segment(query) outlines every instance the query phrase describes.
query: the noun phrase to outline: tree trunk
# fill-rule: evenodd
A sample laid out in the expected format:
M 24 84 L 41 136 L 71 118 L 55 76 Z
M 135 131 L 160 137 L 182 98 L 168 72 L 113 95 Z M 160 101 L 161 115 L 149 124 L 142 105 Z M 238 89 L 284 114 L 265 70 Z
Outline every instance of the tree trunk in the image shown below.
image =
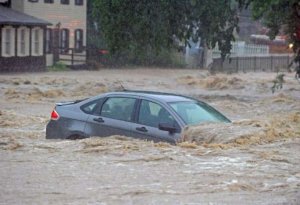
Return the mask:
M 212 50 L 208 48 L 207 43 L 206 45 L 206 40 L 204 39 L 202 40 L 201 41 L 201 47 L 203 48 L 201 54 L 199 55 L 201 55 L 200 59 L 201 59 L 200 67 L 204 69 L 208 69 L 212 66 L 210 66 L 212 63 Z

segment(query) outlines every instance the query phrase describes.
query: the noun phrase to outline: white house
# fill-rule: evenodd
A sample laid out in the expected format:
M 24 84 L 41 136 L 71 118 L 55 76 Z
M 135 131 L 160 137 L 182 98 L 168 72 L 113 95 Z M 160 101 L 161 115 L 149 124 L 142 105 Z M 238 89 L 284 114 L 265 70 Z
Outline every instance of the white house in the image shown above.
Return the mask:
M 19 71 L 40 71 L 46 69 L 46 54 L 44 38 L 46 31 L 47 26 L 52 24 L 48 22 L 12 9 L 8 8 L 6 4 L 2 4 L 3 0 L 0 3 L 0 72 Z
M 11 8 L 32 16 L 39 18 L 51 23 L 52 25 L 47 26 L 45 37 L 45 43 L 46 61 L 48 66 L 53 65 L 54 62 L 60 60 L 67 64 L 71 64 L 70 60 L 72 58 L 71 54 L 73 53 L 74 64 L 82 64 L 86 59 L 86 53 L 85 49 L 86 45 L 87 4 L 87 0 L 10 0 Z

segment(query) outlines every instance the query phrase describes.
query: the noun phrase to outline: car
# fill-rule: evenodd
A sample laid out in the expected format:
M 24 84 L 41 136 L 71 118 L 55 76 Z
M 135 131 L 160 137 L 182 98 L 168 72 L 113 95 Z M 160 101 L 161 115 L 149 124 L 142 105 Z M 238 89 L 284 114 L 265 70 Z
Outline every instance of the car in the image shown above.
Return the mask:
M 218 122 L 227 123 L 231 122 L 230 120 L 214 108 L 204 102 L 185 96 L 168 93 L 145 91 L 122 91 L 118 92 L 112 92 L 106 93 L 87 99 L 68 102 L 57 103 L 51 114 L 51 119 L 47 125 L 46 130 L 46 139 L 80 139 L 95 136 L 103 137 L 115 135 L 120 135 L 149 140 L 156 142 L 161 141 L 175 143 L 181 140 L 181 132 L 185 126 L 206 122 Z

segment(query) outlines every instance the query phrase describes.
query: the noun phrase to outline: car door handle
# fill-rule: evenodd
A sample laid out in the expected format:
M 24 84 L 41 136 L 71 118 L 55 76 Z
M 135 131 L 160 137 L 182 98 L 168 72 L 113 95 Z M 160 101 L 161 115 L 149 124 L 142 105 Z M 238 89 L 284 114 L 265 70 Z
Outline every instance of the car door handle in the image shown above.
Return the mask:
M 148 130 L 144 127 L 137 127 L 136 130 L 143 132 L 148 132 Z
M 105 121 L 100 117 L 98 118 L 94 118 L 93 120 L 100 123 L 103 123 Z

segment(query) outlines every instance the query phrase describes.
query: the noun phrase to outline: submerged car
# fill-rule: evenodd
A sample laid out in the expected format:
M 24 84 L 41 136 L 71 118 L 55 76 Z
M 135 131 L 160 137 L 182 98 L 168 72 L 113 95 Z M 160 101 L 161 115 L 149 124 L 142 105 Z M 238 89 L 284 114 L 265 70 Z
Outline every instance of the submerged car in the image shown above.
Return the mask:
M 231 121 L 214 108 L 205 103 L 189 97 L 174 94 L 166 93 L 143 91 L 124 91 L 120 92 L 111 92 L 87 99 L 69 102 L 57 103 L 51 114 L 51 119 L 47 125 L 46 130 L 46 139 L 80 139 L 94 136 L 98 136 L 102 137 L 114 135 L 121 135 L 149 140 L 156 141 L 165 141 L 173 143 L 180 141 L 182 129 L 186 126 L 206 122 L 229 122 Z

